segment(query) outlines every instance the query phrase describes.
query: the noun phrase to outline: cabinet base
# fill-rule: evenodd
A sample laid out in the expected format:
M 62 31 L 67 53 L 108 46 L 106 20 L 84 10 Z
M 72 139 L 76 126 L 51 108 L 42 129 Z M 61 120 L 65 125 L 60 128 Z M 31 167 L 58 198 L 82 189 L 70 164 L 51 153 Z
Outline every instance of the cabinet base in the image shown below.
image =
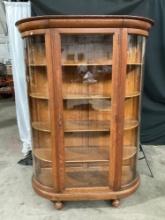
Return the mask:
M 100 190 L 98 186 L 98 190 L 92 190 L 94 191 L 87 190 L 81 189 L 83 190 L 78 190 L 74 191 L 74 189 L 68 190 L 69 191 L 66 190 L 62 193 L 57 193 L 53 191 L 53 188 L 47 187 L 42 185 L 36 180 L 34 176 L 33 175 L 32 182 L 32 186 L 36 193 L 45 198 L 52 201 L 57 201 L 57 203 L 55 203 L 55 207 L 58 209 L 62 208 L 64 204 L 58 201 L 68 201 L 95 200 L 112 200 L 112 206 L 115 207 L 119 206 L 119 203 L 120 205 L 119 199 L 129 196 L 131 194 L 136 191 L 140 183 L 140 179 L 138 175 L 135 180 L 129 185 L 126 186 L 128 187 L 123 188 L 119 191 L 112 191 L 108 188 Z
M 59 201 L 55 201 L 57 202 L 54 202 L 54 205 L 55 209 L 60 210 L 62 209 L 64 205 L 63 202 Z
M 116 200 L 112 200 L 112 206 L 115 207 L 119 207 L 120 204 L 120 200 L 118 199 L 114 199 Z

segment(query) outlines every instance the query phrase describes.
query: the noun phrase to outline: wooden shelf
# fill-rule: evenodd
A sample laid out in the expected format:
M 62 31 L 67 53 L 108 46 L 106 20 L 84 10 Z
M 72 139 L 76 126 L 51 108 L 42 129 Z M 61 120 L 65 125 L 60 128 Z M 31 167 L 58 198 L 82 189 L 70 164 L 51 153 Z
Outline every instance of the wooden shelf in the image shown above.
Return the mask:
M 37 159 L 41 160 L 45 162 L 50 162 L 51 164 L 52 160 L 52 150 L 48 148 L 44 149 L 46 148 L 35 148 L 33 151 L 33 153 Z
M 46 94 L 40 93 L 34 92 L 36 93 L 30 93 L 29 96 L 33 98 L 40 99 L 44 99 L 48 100 L 48 95 Z
M 88 100 L 99 99 L 111 99 L 111 97 L 109 96 L 91 95 L 93 96 L 81 95 L 70 95 L 66 96 L 63 96 L 63 99 L 66 100 L 85 100 L 83 99 L 87 100 L 88 98 Z M 33 98 L 44 99 L 48 99 L 48 95 L 47 94 L 39 93 L 33 93 L 35 92 L 29 94 L 29 96 Z M 135 92 L 131 94 L 128 94 L 124 97 L 128 98 L 135 97 L 140 95 L 140 92 Z
M 143 65 L 143 63 L 127 63 L 127 65 Z
M 81 120 L 83 121 L 66 121 L 64 125 L 64 132 L 93 132 L 106 131 L 110 131 L 110 121 L 85 121 Z M 127 120 L 125 121 L 124 130 L 127 130 L 132 129 L 138 126 L 139 124 L 137 120 Z
M 104 147 L 93 146 L 85 147 L 87 146 L 69 147 L 65 147 L 65 162 L 68 163 L 79 163 L 102 162 L 108 162 L 109 160 L 109 147 L 108 145 Z M 49 148 L 35 148 L 33 152 L 36 158 L 45 162 L 52 162 L 52 150 Z M 137 148 L 134 146 L 124 146 L 123 155 L 123 160 L 127 160 L 133 157 L 137 152 Z
M 66 121 L 64 124 L 64 132 L 99 132 L 106 131 L 104 132 L 110 131 L 110 121 Z M 50 126 L 48 123 L 42 122 L 32 122 L 32 127 L 37 130 L 46 132 L 50 132 Z M 134 120 L 126 120 L 125 123 L 124 130 L 127 130 L 132 129 L 138 127 L 139 124 L 138 121 Z
M 69 66 L 67 67 L 72 66 L 108 66 L 112 65 L 112 62 L 107 63 L 106 61 L 105 63 L 103 62 L 101 63 L 62 63 L 62 66 Z M 127 63 L 127 65 L 143 65 L 143 63 Z
M 48 65 L 44 64 L 28 64 L 29 67 L 46 67 Z
M 90 99 L 88 100 L 95 99 L 111 99 L 111 97 L 109 96 L 93 95 L 90 96 L 86 95 L 64 95 L 63 98 L 65 100 L 82 100 L 87 99 L 85 100 Z M 140 96 L 140 92 L 138 91 L 128 94 L 127 93 L 125 97 L 128 98 L 139 96 Z
M 112 65 L 112 62 L 106 63 L 108 62 L 103 63 L 105 62 L 99 62 L 97 63 L 62 63 L 62 66 L 69 66 L 67 67 L 72 66 L 108 66 Z
M 81 147 L 66 147 L 65 150 L 65 157 L 66 163 L 71 163 L 88 162 L 108 162 L 109 160 L 109 146 L 102 147 L 92 146 L 87 147 L 83 146 L 79 146 Z M 123 160 L 127 160 L 133 157 L 137 152 L 136 147 L 134 146 L 125 146 L 123 150 Z
M 64 98 L 62 99 L 67 100 L 77 100 L 92 99 L 111 99 L 111 97 L 109 96 L 93 95 L 90 96 L 86 95 L 67 95 L 62 97 Z
M 98 149 L 98 147 L 87 147 L 89 148 L 82 146 L 84 147 L 69 147 L 65 148 L 65 159 L 66 163 L 74 163 L 99 162 L 104 162 L 109 161 L 108 158 L 108 150 L 103 148 L 104 149 Z M 47 162 L 52 162 L 52 153 L 51 149 L 37 148 L 35 150 L 34 148 L 33 154 L 40 160 Z M 102 154 L 104 155 L 99 155 Z
M 64 132 L 93 132 L 106 131 L 110 131 L 110 122 L 106 121 L 95 121 L 89 120 L 73 121 L 69 120 L 65 122 L 64 127 Z
M 45 132 L 50 132 L 50 125 L 48 123 L 44 122 L 32 122 L 32 128 L 35 128 L 33 129 Z
M 139 122 L 136 120 L 126 120 L 124 126 L 124 130 L 129 130 L 135 128 L 139 126 Z
M 135 156 L 137 152 L 137 148 L 134 146 L 124 146 L 123 151 L 123 160 L 127 160 Z
M 138 91 L 128 94 L 126 94 L 125 97 L 128 98 L 140 96 L 140 92 Z

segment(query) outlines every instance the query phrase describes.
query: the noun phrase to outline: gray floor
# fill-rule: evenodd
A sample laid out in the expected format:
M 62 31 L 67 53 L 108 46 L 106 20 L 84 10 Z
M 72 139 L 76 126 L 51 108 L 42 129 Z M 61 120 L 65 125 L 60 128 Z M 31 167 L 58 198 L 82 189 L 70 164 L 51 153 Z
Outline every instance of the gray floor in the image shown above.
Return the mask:
M 47 200 L 42 198 L 35 194 L 31 186 L 31 177 L 32 171 L 31 167 L 25 167 L 17 165 L 17 161 L 22 157 L 21 152 L 21 143 L 19 142 L 17 126 L 16 127 L 15 109 L 14 102 L 9 99 L 4 101 L 0 100 L 0 220 L 63 220 L 71 219 L 78 220 L 84 219 L 89 220 L 104 220 L 108 219 L 115 220 L 165 220 L 165 146 L 145 146 L 145 150 L 155 176 L 156 177 L 150 179 L 148 170 L 144 161 L 139 161 L 139 171 L 141 175 L 141 185 L 137 192 L 131 196 L 123 200 L 120 207 L 116 209 L 111 207 L 109 202 L 105 201 L 81 202 L 67 202 L 63 210 L 62 211 L 58 211 L 53 208 L 52 203 Z

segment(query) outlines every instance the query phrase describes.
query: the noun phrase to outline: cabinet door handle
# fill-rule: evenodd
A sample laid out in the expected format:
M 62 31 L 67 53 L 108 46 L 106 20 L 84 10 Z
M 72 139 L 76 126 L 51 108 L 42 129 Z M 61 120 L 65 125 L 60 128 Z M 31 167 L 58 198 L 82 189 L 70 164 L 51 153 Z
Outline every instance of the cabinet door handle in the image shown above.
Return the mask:
M 28 76 L 26 76 L 26 80 L 28 84 L 30 81 L 30 77 Z
M 62 121 L 61 116 L 59 116 L 58 123 L 59 127 L 63 126 L 62 125 Z

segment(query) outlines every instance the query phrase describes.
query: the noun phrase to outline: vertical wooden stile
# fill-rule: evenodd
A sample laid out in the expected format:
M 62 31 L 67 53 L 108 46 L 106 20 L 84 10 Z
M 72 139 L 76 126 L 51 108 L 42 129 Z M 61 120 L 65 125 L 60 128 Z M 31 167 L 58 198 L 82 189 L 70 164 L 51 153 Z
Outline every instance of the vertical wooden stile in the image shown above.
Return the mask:
M 64 189 L 64 178 L 65 174 L 64 169 L 64 142 L 63 115 L 63 106 L 62 85 L 62 81 L 61 60 L 61 44 L 60 35 L 56 28 L 51 30 L 52 40 L 52 48 L 51 52 L 53 69 L 52 79 L 53 85 L 53 89 L 52 93 L 54 94 L 54 119 L 55 135 L 55 142 L 56 150 L 54 150 L 54 155 L 56 162 L 57 163 L 53 165 L 56 166 L 58 183 L 58 189 L 61 193 Z
M 115 35 L 114 36 L 114 46 L 115 50 L 113 55 L 114 59 L 112 64 L 116 66 L 113 67 L 112 80 L 112 113 L 111 134 L 111 175 L 112 181 L 111 179 L 112 186 L 114 191 L 119 190 L 121 187 L 122 166 L 123 150 L 123 142 L 124 120 L 124 110 L 125 88 L 126 67 L 127 59 L 127 30 L 125 27 L 124 29 L 120 29 L 119 33 Z
M 55 112 L 56 107 L 54 89 L 55 85 L 54 76 L 54 71 L 55 71 L 52 53 L 53 44 L 52 39 L 52 30 L 46 32 L 46 40 L 45 38 L 46 44 L 46 50 L 47 68 L 48 79 L 49 95 L 49 100 L 50 116 L 50 120 L 51 138 L 52 158 L 52 172 L 54 188 L 55 192 L 59 192 L 60 191 L 59 188 L 60 183 L 59 182 L 58 169 L 57 150 L 57 135 L 56 122 L 55 124 L 56 118 L 56 110 Z

